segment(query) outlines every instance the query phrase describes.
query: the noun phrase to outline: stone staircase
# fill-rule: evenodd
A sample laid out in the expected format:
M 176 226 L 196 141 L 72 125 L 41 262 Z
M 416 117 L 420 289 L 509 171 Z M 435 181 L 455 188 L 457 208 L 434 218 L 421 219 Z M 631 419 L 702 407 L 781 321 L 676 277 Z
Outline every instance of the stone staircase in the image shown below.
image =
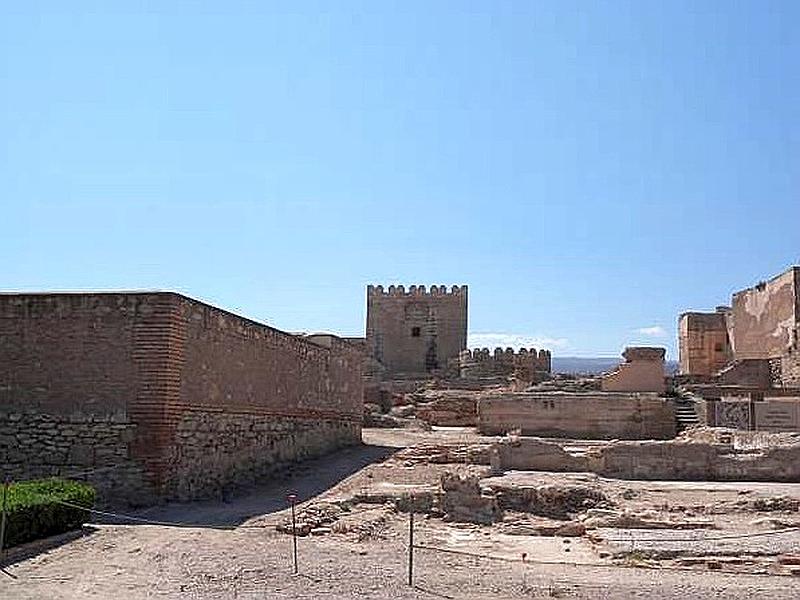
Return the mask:
M 677 432 L 679 433 L 692 426 L 700 425 L 700 419 L 696 407 L 696 400 L 690 396 L 680 397 L 675 399 L 675 415 Z

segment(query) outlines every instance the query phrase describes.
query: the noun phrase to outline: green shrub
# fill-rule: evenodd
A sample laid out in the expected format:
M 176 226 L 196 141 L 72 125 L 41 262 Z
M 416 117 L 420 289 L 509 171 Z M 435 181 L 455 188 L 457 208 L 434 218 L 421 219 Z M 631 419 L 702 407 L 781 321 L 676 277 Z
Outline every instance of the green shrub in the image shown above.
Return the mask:
M 5 547 L 9 547 L 45 537 L 80 528 L 90 515 L 88 509 L 93 506 L 96 494 L 94 488 L 87 484 L 53 478 L 49 479 L 12 483 L 8 489 L 5 540 Z M 77 507 L 65 505 L 60 502 L 73 504 Z M 0 503 L 3 494 L 0 490 Z

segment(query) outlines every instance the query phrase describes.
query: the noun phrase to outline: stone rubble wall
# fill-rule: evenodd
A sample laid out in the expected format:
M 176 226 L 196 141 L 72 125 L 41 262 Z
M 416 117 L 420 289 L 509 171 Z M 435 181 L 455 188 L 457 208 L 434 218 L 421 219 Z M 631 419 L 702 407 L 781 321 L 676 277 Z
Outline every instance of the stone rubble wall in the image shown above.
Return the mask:
M 0 461 L 4 474 L 14 480 L 65 476 L 90 483 L 97 489 L 100 504 L 108 504 L 123 499 L 132 504 L 145 505 L 153 503 L 153 490 L 148 487 L 142 465 L 130 457 L 130 445 L 134 438 L 136 426 L 121 412 L 106 415 L 78 413 L 60 416 L 34 411 L 18 411 L 0 407 Z
M 498 473 L 509 470 L 572 472 L 592 472 L 602 476 L 624 479 L 708 481 L 767 481 L 800 482 L 800 433 L 745 432 L 722 428 L 699 428 L 687 431 L 674 440 L 615 441 L 590 447 L 582 454 L 571 454 L 556 442 L 534 438 L 510 436 L 490 445 L 488 449 L 492 471 Z
M 720 481 L 765 481 L 800 482 L 800 437 L 788 437 L 784 434 L 759 434 L 748 443 L 748 432 L 721 429 L 686 431 L 687 435 L 672 441 L 615 442 L 604 447 L 591 450 L 586 454 L 590 470 L 604 476 L 626 479 Z M 692 438 L 708 432 L 711 438 L 705 440 L 700 437 Z
M 221 411 L 191 410 L 186 412 L 178 426 L 177 437 L 167 491 L 168 496 L 183 500 L 201 497 L 224 495 L 227 490 L 252 484 L 291 463 L 320 456 L 341 447 L 360 443 L 360 427 L 356 422 L 333 419 L 316 419 Z

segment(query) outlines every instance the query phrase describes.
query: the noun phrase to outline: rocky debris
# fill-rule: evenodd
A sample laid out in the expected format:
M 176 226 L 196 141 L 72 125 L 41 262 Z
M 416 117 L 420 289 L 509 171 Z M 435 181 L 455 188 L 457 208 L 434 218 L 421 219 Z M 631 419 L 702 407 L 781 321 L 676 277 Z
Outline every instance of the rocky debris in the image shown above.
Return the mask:
M 491 445 L 489 452 L 491 465 L 494 473 L 498 473 L 510 469 L 570 472 L 587 471 L 587 464 L 585 457 L 581 456 L 575 456 L 567 452 L 560 444 L 535 437 L 523 437 L 515 435 L 510 435 Z
M 586 528 L 647 529 L 676 529 L 681 530 L 715 528 L 714 522 L 710 520 L 695 520 L 659 519 L 657 513 L 651 512 L 645 512 L 639 513 L 625 510 L 589 509 L 579 517 Z
M 586 531 L 586 527 L 581 523 L 577 521 L 570 521 L 566 522 L 540 517 L 533 517 L 526 515 L 522 517 L 516 515 L 504 517 L 503 522 L 498 526 L 501 532 L 510 535 L 555 537 L 553 536 L 568 537 L 579 537 L 585 535 Z
M 750 522 L 750 525 L 760 528 L 779 530 L 781 529 L 796 528 L 800 528 L 800 520 L 792 520 L 780 519 L 773 517 L 764 517 L 762 518 L 756 519 Z
M 410 394 L 409 398 L 416 404 L 416 416 L 432 425 L 447 426 L 474 426 L 477 421 L 477 399 L 481 393 L 465 390 L 427 390 L 421 393 Z
M 452 473 L 444 473 L 441 478 L 442 495 L 442 508 L 445 520 L 483 524 L 491 524 L 501 519 L 501 511 L 497 501 L 497 496 L 490 490 L 481 488 L 479 477 L 468 475 L 464 476 Z
M 569 519 L 573 516 L 595 507 L 610 507 L 614 504 L 600 491 L 587 486 L 569 484 L 530 486 L 511 485 L 498 490 L 499 504 L 503 509 L 531 513 L 537 515 L 563 520 Z
M 412 404 L 405 404 L 403 405 L 395 406 L 390 409 L 389 414 L 394 417 L 407 418 L 415 415 L 416 407 Z
M 360 492 L 353 497 L 353 502 L 367 504 L 381 504 L 392 505 L 394 509 L 400 512 L 435 513 L 438 509 L 440 492 L 437 487 L 424 485 L 406 485 L 383 482 Z
M 425 463 L 440 464 L 453 463 L 483 465 L 488 465 L 490 461 L 489 456 L 490 444 L 461 444 L 457 445 L 437 444 L 420 444 L 400 451 L 394 455 L 394 459 L 401 461 L 406 461 L 412 464 Z
M 395 416 L 378 412 L 367 412 L 366 407 L 363 417 L 363 423 L 364 427 L 373 428 L 401 428 L 406 426 L 407 424 L 406 420 Z
M 331 532 L 331 527 L 341 516 L 344 512 L 343 508 L 337 504 L 321 502 L 307 505 L 297 511 L 295 522 L 295 531 L 298 536 L 318 535 Z M 291 535 L 293 531 L 291 515 L 275 526 L 277 531 Z
M 563 374 L 554 374 L 550 379 L 529 387 L 527 391 L 554 391 L 577 392 L 600 391 L 602 379 L 600 376 L 578 376 Z
M 752 507 L 755 512 L 796 512 L 800 511 L 800 499 L 792 498 L 785 496 L 774 496 L 776 497 L 758 498 L 752 502 Z

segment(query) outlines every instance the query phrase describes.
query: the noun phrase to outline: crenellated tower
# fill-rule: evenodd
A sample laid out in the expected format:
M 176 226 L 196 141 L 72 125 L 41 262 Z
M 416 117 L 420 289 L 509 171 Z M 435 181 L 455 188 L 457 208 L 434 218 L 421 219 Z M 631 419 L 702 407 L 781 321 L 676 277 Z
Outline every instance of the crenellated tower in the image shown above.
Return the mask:
M 392 285 L 388 287 L 368 285 L 367 290 L 367 313 L 366 336 L 367 350 L 373 358 L 383 366 L 387 375 L 416 375 L 427 374 L 445 369 L 449 360 L 458 359 L 460 351 L 466 348 L 467 334 L 467 285 L 453 286 L 449 289 L 445 286 L 432 285 L 427 291 L 424 285 L 413 285 L 408 288 Z

